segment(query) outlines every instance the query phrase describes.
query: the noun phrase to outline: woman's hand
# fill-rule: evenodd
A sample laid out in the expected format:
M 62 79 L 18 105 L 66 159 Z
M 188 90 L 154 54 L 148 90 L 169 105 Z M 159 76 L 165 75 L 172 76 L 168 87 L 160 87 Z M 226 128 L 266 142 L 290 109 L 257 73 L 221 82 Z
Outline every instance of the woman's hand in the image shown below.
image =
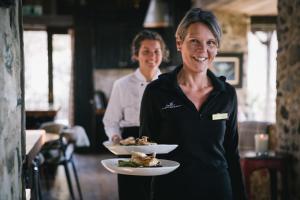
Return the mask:
M 113 135 L 111 139 L 114 144 L 119 144 L 120 140 L 122 139 L 120 135 Z

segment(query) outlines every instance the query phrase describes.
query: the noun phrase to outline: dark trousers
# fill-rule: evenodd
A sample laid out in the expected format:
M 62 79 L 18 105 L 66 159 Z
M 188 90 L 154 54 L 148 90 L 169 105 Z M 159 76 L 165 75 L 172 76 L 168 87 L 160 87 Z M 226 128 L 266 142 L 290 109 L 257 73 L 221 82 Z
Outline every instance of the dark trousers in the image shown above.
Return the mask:
M 153 194 L 151 200 L 215 200 L 233 200 L 231 184 L 230 177 L 228 172 L 226 168 L 218 170 L 208 170 L 202 169 L 197 164 L 190 167 L 183 166 L 176 171 L 166 175 L 159 176 L 155 176 L 152 182 Z
M 151 181 L 152 177 L 141 176 L 137 176 L 121 175 L 119 173 L 118 178 L 119 196 L 119 200 L 149 200 L 150 198 L 150 189 Z M 123 139 L 128 138 L 126 137 L 132 136 L 136 138 L 139 136 L 139 127 L 127 127 L 123 129 L 122 135 Z M 121 157 L 123 158 L 127 156 L 120 156 Z

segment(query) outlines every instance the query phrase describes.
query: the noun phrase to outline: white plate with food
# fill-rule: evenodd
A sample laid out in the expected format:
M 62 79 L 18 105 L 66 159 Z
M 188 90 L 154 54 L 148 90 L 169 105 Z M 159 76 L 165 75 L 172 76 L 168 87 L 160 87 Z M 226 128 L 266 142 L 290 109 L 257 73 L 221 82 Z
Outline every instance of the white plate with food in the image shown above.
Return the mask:
M 160 159 L 160 166 L 150 167 L 120 167 L 119 165 L 119 161 L 123 161 L 127 162 L 131 159 L 121 158 L 117 158 L 113 159 L 106 159 L 101 161 L 102 165 L 109 171 L 113 173 L 128 175 L 143 176 L 155 176 L 167 174 L 173 171 L 177 168 L 181 165 L 177 162 L 168 160 Z
M 176 144 L 161 144 L 141 145 L 127 145 L 114 144 L 114 143 L 109 141 L 105 141 L 103 144 L 107 149 L 116 155 L 130 155 L 133 151 L 142 152 L 148 154 L 154 153 L 159 154 L 165 154 L 170 152 L 175 149 L 178 145 Z
M 174 144 L 158 144 L 149 140 L 150 139 L 146 136 L 142 136 L 141 138 L 128 137 L 128 138 L 121 140 L 118 144 L 108 141 L 103 142 L 103 145 L 113 153 L 116 155 L 129 155 L 133 152 L 142 152 L 148 154 L 156 153 L 157 154 L 165 154 L 170 152 L 175 149 L 178 145 Z

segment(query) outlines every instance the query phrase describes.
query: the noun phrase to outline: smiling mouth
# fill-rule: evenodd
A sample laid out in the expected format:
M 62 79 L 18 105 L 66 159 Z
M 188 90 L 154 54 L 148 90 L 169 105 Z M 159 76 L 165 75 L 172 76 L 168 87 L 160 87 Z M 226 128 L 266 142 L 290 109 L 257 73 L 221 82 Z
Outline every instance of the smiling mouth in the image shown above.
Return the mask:
M 205 57 L 197 57 L 193 56 L 193 59 L 199 62 L 203 62 L 207 60 L 209 58 Z

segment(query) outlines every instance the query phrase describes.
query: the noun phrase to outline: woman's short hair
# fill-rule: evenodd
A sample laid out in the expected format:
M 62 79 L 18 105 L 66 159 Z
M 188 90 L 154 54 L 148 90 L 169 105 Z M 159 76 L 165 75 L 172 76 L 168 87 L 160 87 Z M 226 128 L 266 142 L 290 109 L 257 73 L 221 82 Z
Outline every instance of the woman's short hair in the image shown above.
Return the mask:
M 185 15 L 179 24 L 176 31 L 175 35 L 176 39 L 183 40 L 184 40 L 187 34 L 188 29 L 191 24 L 199 22 L 204 24 L 208 27 L 215 37 L 219 47 L 221 38 L 222 32 L 221 28 L 218 22 L 216 17 L 212 12 L 203 10 L 200 8 L 191 8 Z
M 168 50 L 164 41 L 162 37 L 156 32 L 148 30 L 142 30 L 136 35 L 132 42 L 131 48 L 132 52 L 132 58 L 134 55 L 137 56 L 141 47 L 141 45 L 142 41 L 147 40 L 155 40 L 159 42 L 161 47 L 163 59 L 163 61 L 167 62 L 169 59 L 169 50 Z

